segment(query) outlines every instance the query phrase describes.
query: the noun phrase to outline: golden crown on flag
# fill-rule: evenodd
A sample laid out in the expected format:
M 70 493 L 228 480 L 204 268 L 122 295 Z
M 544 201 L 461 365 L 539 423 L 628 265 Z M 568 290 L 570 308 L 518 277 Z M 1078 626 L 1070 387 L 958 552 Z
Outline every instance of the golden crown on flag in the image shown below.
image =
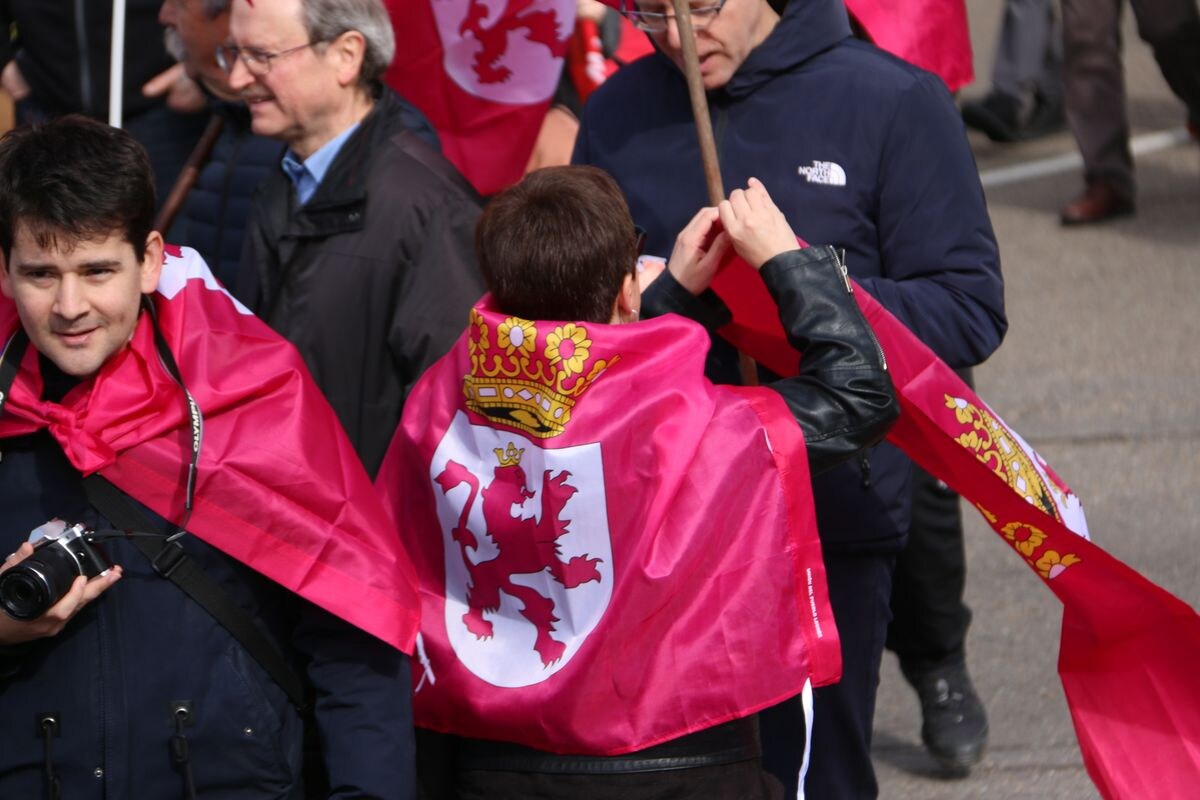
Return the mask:
M 468 408 L 492 421 L 520 429 L 540 438 L 549 438 L 563 433 L 577 400 L 604 371 L 619 360 L 619 355 L 596 359 L 586 328 L 578 323 L 538 323 L 510 316 L 496 327 L 494 337 L 487 320 L 477 310 L 471 310 L 469 339 L 470 373 L 464 377 L 463 390 Z
M 509 442 L 506 449 L 498 448 L 493 448 L 495 454 L 501 467 L 508 466 L 515 466 L 519 465 L 524 452 L 524 448 L 516 448 L 513 442 Z

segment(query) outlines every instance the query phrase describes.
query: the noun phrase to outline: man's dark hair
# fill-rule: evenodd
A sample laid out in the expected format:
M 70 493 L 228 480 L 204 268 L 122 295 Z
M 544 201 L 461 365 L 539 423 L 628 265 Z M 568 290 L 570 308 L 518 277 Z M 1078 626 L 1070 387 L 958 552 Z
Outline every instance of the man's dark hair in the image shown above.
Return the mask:
M 499 310 L 522 318 L 597 322 L 608 323 L 625 275 L 631 274 L 637 261 L 637 236 L 626 202 L 613 179 L 595 167 L 573 166 L 539 169 L 488 202 L 476 228 L 476 249 L 481 269 Z
M 18 227 L 24 225 L 41 248 L 52 246 L 59 236 L 71 242 L 100 239 L 119 231 L 132 246 L 139 261 L 144 256 L 146 240 L 152 230 L 156 206 L 154 176 L 145 150 L 126 132 L 79 115 L 71 115 L 40 125 L 15 129 L 0 139 L 0 249 L 8 261 Z

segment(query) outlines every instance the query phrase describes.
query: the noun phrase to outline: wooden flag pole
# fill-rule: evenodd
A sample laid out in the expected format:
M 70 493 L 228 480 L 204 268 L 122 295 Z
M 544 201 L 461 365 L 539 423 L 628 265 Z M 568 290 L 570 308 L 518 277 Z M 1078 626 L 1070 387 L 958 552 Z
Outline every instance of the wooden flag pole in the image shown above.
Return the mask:
M 710 206 L 717 206 L 726 197 L 723 185 L 705 90 L 700 72 L 690 9 L 688 0 L 672 0 L 684 64 L 684 72 L 696 127 Z M 749 386 L 758 385 L 758 374 L 756 361 L 739 350 L 739 370 L 743 384 Z
M 223 128 L 223 118 L 217 114 L 213 114 L 204 131 L 166 198 L 162 200 L 159 212 L 154 222 L 154 228 L 166 237 L 174 220 L 208 160 Z
M 672 0 L 684 64 L 684 71 L 697 132 L 710 205 L 716 207 L 725 197 L 705 90 L 700 72 L 689 3 L 688 0 Z

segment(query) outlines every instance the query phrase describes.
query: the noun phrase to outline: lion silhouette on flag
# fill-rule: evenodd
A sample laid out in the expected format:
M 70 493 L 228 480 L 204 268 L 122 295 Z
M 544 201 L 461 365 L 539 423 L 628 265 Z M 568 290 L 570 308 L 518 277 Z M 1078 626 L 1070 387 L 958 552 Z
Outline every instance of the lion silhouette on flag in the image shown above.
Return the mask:
M 490 25 L 483 24 L 492 16 L 492 10 L 487 3 L 471 0 L 459 30 L 460 35 L 473 37 L 481 46 L 474 59 L 474 70 L 483 84 L 501 83 L 512 78 L 512 70 L 499 63 L 508 50 L 508 37 L 518 31 L 525 30 L 528 41 L 546 46 L 554 57 L 560 58 L 565 54 L 567 46 L 567 34 L 560 36 L 558 16 L 556 10 L 533 8 L 533 0 L 508 0 L 503 11 L 490 20 Z
M 481 489 L 479 479 L 466 466 L 451 460 L 435 480 L 445 494 L 465 482 L 470 492 L 452 536 L 462 549 L 462 556 L 470 577 L 467 593 L 468 611 L 461 617 L 467 629 L 480 640 L 493 636 L 493 624 L 484 618 L 484 613 L 499 610 L 501 590 L 524 604 L 521 613 L 536 629 L 535 648 L 544 666 L 550 666 L 562 657 L 567 645 L 551 637 L 559 618 L 555 614 L 555 603 L 536 589 L 513 582 L 514 575 L 538 573 L 548 569 L 552 577 L 568 590 L 585 583 L 602 580 L 596 565 L 602 560 L 584 555 L 562 561 L 558 539 L 568 533 L 569 520 L 559 519 L 564 507 L 578 489 L 566 482 L 572 475 L 563 469 L 552 476 L 551 470 L 544 470 L 542 482 L 542 511 L 538 519 L 517 517 L 513 510 L 538 495 L 527 488 L 526 474 L 519 464 L 525 449 L 516 449 L 511 442 L 506 451 L 494 449 L 500 464 L 494 469 L 492 481 Z M 475 564 L 467 555 L 468 548 L 478 550 L 480 540 L 468 527 L 469 515 L 480 493 L 487 535 L 495 544 L 499 552 L 495 558 Z

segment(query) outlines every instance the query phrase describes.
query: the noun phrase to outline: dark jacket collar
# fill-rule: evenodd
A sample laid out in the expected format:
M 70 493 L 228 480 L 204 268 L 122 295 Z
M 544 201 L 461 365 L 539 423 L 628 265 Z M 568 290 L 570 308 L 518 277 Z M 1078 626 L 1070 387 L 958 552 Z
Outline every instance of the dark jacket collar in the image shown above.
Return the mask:
M 391 89 L 384 89 L 372 109 L 362 121 L 357 130 L 346 140 L 314 194 L 304 206 L 291 214 L 286 229 L 287 235 L 302 237 L 319 237 L 362 230 L 365 225 L 366 187 L 371 155 L 379 151 L 387 138 L 407 128 L 401 118 L 399 98 Z M 293 209 L 295 201 L 290 182 L 286 178 L 275 181 L 277 189 L 288 193 L 289 201 L 281 204 Z

